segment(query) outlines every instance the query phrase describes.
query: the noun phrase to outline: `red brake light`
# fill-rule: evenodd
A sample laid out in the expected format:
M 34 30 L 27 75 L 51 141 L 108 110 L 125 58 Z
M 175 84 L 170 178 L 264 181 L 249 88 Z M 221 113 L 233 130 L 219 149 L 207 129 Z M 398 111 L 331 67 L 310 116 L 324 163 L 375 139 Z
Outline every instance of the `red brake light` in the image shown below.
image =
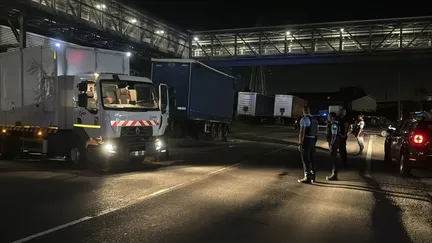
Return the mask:
M 419 143 L 423 143 L 423 136 L 421 135 L 414 135 L 414 143 L 421 144 Z
M 414 134 L 412 138 L 413 143 L 416 144 L 423 144 L 425 141 L 425 139 L 423 135 L 418 134 Z

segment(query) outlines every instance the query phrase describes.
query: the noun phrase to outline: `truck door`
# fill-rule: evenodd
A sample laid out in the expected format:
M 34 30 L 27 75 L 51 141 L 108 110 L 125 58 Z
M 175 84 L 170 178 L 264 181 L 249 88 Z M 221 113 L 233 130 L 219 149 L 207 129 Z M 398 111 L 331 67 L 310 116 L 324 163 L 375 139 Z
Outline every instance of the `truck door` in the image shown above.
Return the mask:
M 101 135 L 99 115 L 98 95 L 96 91 L 97 87 L 94 82 L 88 81 L 83 81 L 77 85 L 78 93 L 79 91 L 77 106 L 75 110 L 74 119 L 74 127 L 79 128 L 84 128 L 89 137 L 98 137 Z
M 159 107 L 161 111 L 161 125 L 159 131 L 159 135 L 163 135 L 165 132 L 166 128 L 168 125 L 169 112 L 170 108 L 169 101 L 169 93 L 168 86 L 165 84 L 160 84 L 159 87 Z

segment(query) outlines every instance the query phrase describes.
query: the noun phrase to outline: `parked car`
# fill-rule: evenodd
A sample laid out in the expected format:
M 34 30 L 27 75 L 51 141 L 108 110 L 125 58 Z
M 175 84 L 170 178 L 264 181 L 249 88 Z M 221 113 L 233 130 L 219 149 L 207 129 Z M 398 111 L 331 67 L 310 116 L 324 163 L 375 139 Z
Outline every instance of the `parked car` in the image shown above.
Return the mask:
M 404 121 L 397 127 L 390 127 L 384 144 L 385 158 L 386 162 L 398 161 L 399 165 L 399 171 L 401 175 L 405 176 L 410 174 L 412 168 L 428 169 L 432 168 L 432 119 L 410 119 Z
M 397 123 L 390 120 L 385 117 L 381 116 L 364 116 L 365 127 L 364 130 L 365 134 L 369 134 L 378 135 L 382 137 L 386 137 L 388 134 L 388 130 L 389 126 L 396 127 Z

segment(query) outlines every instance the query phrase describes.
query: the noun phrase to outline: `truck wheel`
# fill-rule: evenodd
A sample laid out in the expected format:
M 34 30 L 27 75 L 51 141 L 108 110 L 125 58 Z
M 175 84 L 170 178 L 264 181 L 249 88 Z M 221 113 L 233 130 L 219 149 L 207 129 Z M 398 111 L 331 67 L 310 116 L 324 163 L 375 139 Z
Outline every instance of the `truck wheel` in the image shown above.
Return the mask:
M 68 157 L 68 159 L 72 164 L 75 167 L 81 168 L 85 166 L 88 160 L 88 153 L 87 149 L 84 148 L 72 147 L 70 150 Z
M 227 142 L 228 140 L 229 127 L 228 124 L 223 124 L 222 129 L 223 129 L 222 136 L 222 141 Z
M 217 127 L 218 129 L 217 124 L 212 124 L 211 129 L 211 137 L 214 139 L 216 139 L 218 134 Z
M 218 139 L 222 140 L 222 141 L 224 140 L 223 135 L 224 137 L 224 124 L 219 124 L 218 127 L 217 131 L 218 133 Z

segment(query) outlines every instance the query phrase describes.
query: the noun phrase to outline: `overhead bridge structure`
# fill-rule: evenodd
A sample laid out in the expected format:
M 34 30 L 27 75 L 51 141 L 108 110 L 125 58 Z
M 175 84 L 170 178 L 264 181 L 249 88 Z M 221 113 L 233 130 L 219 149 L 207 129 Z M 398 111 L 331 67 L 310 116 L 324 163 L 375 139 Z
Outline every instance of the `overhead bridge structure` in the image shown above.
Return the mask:
M 194 32 L 182 30 L 149 14 L 122 4 L 120 0 L 0 0 L 0 52 L 31 46 L 54 45 L 60 41 L 86 46 L 130 52 L 134 55 L 148 59 L 152 57 L 185 58 L 194 58 L 213 66 L 246 66 L 344 62 L 357 61 L 390 60 L 432 58 L 432 16 L 422 17 L 311 24 L 205 31 Z
M 432 58 L 432 16 L 428 17 L 422 17 L 342 22 L 279 26 L 192 32 L 190 42 L 190 55 L 194 58 L 215 66 L 281 65 L 294 64 L 343 62 L 358 61 L 390 60 L 428 58 Z
M 119 1 L 109 0 L 0 0 L 0 22 L 3 26 L 0 30 L 0 49 L 7 50 L 11 48 L 21 47 L 51 43 L 53 39 L 87 46 L 131 52 L 145 58 L 158 57 L 174 57 L 178 58 L 187 57 L 189 52 L 188 34 L 161 21 L 150 15 L 126 6 Z

